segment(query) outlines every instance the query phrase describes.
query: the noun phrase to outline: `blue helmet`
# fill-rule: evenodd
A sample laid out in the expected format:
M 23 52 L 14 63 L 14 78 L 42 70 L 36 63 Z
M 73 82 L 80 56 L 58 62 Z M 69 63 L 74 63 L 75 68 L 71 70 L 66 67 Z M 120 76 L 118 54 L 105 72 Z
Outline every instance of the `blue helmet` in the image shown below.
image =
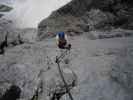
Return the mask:
M 59 32 L 58 34 L 59 38 L 65 38 L 65 33 L 63 32 Z

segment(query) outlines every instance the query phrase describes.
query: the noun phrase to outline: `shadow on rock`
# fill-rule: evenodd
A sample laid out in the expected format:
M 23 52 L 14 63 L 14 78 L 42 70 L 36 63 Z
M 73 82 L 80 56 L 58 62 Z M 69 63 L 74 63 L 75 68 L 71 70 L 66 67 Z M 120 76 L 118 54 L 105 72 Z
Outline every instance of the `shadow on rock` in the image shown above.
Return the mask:
M 12 85 L 9 90 L 6 91 L 4 95 L 0 98 L 0 100 L 16 100 L 20 97 L 21 91 L 21 90 L 18 86 L 14 85 Z

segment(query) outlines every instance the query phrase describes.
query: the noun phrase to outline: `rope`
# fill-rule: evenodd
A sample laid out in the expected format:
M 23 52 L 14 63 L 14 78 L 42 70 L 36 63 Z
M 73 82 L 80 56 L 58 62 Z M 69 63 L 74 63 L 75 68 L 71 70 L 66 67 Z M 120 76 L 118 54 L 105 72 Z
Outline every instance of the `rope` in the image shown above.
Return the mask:
M 67 49 L 61 56 L 57 57 L 56 58 L 56 63 L 59 62 L 60 64 L 60 61 L 64 58 L 68 51 Z
M 70 92 L 68 85 L 63 75 L 63 71 L 61 69 L 60 62 L 61 60 L 60 59 L 65 57 L 65 55 L 66 55 L 68 50 L 67 50 L 58 58 L 56 58 L 56 62 L 58 66 L 59 73 L 61 77 L 61 78 L 64 83 L 66 90 L 66 91 L 68 94 L 70 99 L 73 100 L 74 100 L 71 93 Z

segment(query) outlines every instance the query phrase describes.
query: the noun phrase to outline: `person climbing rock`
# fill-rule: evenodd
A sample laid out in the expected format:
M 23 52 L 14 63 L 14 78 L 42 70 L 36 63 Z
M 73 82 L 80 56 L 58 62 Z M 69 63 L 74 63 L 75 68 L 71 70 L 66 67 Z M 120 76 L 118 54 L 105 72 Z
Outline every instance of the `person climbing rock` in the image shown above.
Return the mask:
M 66 34 L 64 33 L 66 32 L 59 32 L 58 34 L 57 32 L 56 38 L 56 42 L 59 48 L 62 49 L 69 49 L 70 51 L 71 47 L 71 44 L 68 44 L 68 38 Z
M 64 60 L 70 58 L 67 56 L 65 56 L 70 54 L 71 44 L 68 43 L 68 39 L 67 34 L 64 33 L 66 32 L 59 32 L 58 34 L 57 32 L 56 38 L 56 42 L 59 49 L 60 49 L 59 52 L 57 51 L 55 63 L 56 61 L 56 63 L 62 59 L 64 61 L 66 61 Z M 68 53 L 68 51 L 69 51 L 69 52 Z

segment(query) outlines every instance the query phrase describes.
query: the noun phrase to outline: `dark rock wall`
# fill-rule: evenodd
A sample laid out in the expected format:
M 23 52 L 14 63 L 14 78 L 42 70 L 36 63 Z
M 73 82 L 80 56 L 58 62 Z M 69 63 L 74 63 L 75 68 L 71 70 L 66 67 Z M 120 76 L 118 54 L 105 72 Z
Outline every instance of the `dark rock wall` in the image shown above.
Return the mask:
M 133 18 L 133 9 L 132 4 L 133 6 L 133 1 L 129 0 L 72 0 L 71 2 L 61 8 L 56 11 L 53 12 L 48 18 L 41 21 L 39 25 L 38 26 L 38 39 L 41 40 L 49 36 L 54 36 L 55 34 L 56 33 L 60 31 L 64 31 L 70 34 L 79 34 L 85 32 L 86 30 L 90 30 L 88 26 L 89 24 L 91 28 L 91 29 L 95 30 L 96 29 L 100 29 L 104 28 L 106 26 L 117 28 L 120 27 L 126 29 L 132 29 L 133 27 L 133 22 L 132 24 Z M 100 12 L 100 16 L 99 17 L 99 13 L 97 13 L 94 11 L 98 11 Z M 97 19 L 96 21 L 90 18 Z M 89 13 L 93 13 L 91 15 L 87 14 Z M 52 34 L 47 34 L 50 32 Z M 102 26 L 102 28 L 101 27 L 99 28 L 99 26 Z M 105 17 L 100 17 L 103 16 Z M 100 24 L 99 22 L 100 19 Z M 92 16 L 93 15 L 95 16 Z

